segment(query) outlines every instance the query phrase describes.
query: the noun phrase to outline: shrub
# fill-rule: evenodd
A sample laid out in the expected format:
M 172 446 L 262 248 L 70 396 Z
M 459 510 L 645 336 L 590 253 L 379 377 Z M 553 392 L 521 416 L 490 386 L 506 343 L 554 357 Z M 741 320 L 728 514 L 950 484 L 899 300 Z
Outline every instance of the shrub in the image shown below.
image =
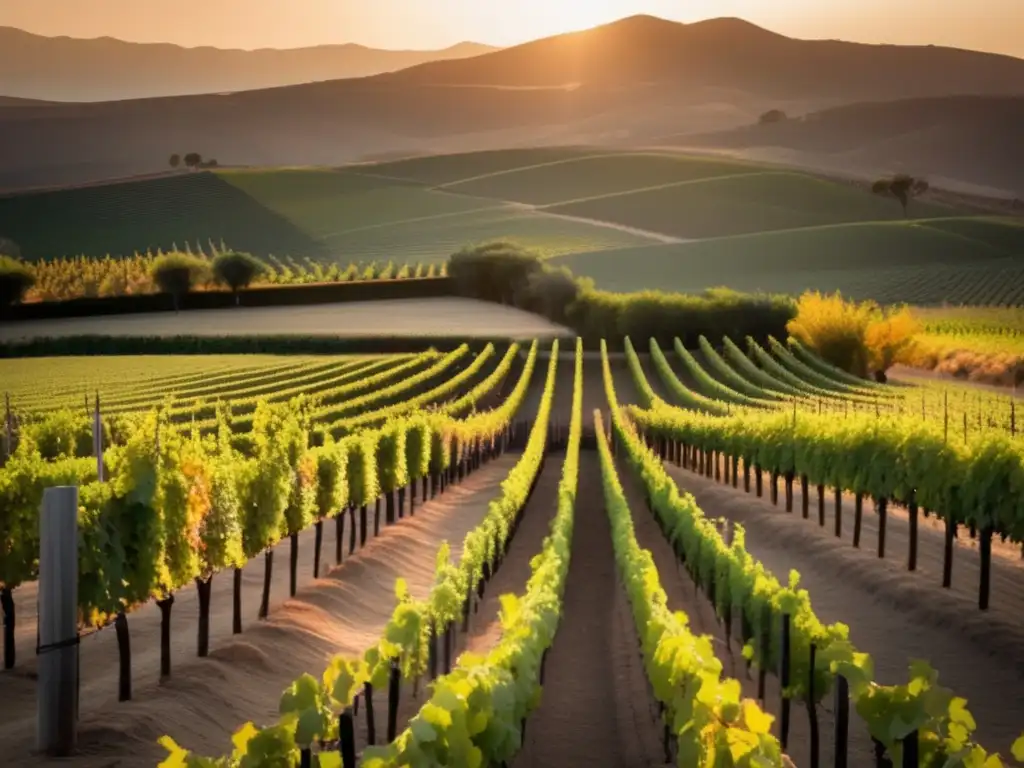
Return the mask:
M 457 292 L 462 295 L 504 304 L 514 304 L 515 297 L 522 294 L 527 285 L 531 275 L 542 272 L 543 266 L 539 254 L 508 241 L 494 241 L 464 248 L 451 256 L 448 263 L 448 274 L 454 282 Z
M 7 306 L 21 301 L 24 295 L 35 283 L 35 278 L 30 268 L 24 263 L 19 260 L 0 254 L 0 306 Z
M 515 306 L 544 316 L 555 322 L 566 324 L 568 320 L 569 309 L 577 300 L 584 287 L 567 268 L 551 268 L 544 265 L 541 271 L 531 273 L 514 299 Z
M 206 261 L 197 257 L 182 253 L 175 252 L 160 256 L 154 261 L 151 272 L 154 281 L 162 292 L 173 295 L 175 311 L 179 308 L 180 298 L 189 292 L 195 285 L 206 281 L 209 277 L 209 266 Z
M 676 336 L 695 345 L 699 335 L 714 337 L 729 336 L 739 339 L 750 336 L 762 341 L 769 335 L 781 336 L 795 313 L 795 304 L 787 297 L 750 295 L 719 289 L 697 296 L 649 291 L 626 295 L 595 290 L 590 280 L 575 278 L 568 269 L 550 267 L 535 253 L 512 243 L 501 241 L 466 248 L 453 255 L 448 262 L 448 272 L 460 295 L 512 305 L 541 314 L 554 322 L 567 325 L 587 340 L 614 339 L 629 335 L 639 338 L 653 337 L 670 346 Z
M 216 256 L 212 263 L 213 274 L 217 281 L 229 287 L 234 294 L 236 306 L 239 302 L 238 292 L 242 289 L 248 287 L 254 279 L 266 271 L 266 264 L 248 253 L 229 251 Z

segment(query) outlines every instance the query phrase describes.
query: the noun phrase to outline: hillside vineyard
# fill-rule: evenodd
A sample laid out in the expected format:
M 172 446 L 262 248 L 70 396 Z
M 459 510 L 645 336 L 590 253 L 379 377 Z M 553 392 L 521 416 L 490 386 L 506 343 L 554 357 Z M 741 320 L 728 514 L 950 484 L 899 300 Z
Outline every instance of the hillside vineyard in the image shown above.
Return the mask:
M 1007 690 L 1021 663 L 1024 452 L 1014 408 L 952 401 L 933 387 L 879 384 L 846 375 L 794 341 L 717 345 L 701 337 L 699 350 L 623 341 L 625 356 L 584 356 L 582 340 L 457 346 L 423 353 L 324 357 L 204 356 L 157 363 L 110 356 L 83 404 L 81 363 L 57 357 L 12 377 L 0 495 L 0 522 L 11 535 L 0 557 L 5 623 L 0 738 L 11 765 L 30 764 L 35 687 L 25 675 L 38 663 L 30 651 L 40 542 L 38 512 L 46 487 L 78 486 L 81 740 L 104 723 L 114 705 L 141 760 L 166 766 L 538 765 L 589 753 L 611 765 L 655 764 L 756 766 L 860 764 L 882 753 L 895 765 L 1008 765 L 1021 756 L 1024 707 Z M 634 733 L 607 727 L 627 697 L 643 716 Z M 124 750 L 129 736 L 112 730 L 103 749 Z M 921 660 L 913 638 L 924 635 L 935 657 Z
M 468 244 L 504 240 L 535 251 L 549 263 L 595 281 L 599 289 L 623 292 L 655 289 L 695 293 L 723 285 L 735 290 L 798 295 L 806 290 L 842 291 L 844 296 L 884 303 L 1014 305 L 1024 300 L 1024 225 L 1008 208 L 1000 216 L 938 193 L 911 201 L 905 214 L 898 202 L 842 177 L 747 160 L 668 149 L 619 149 L 591 146 L 556 146 L 429 156 L 332 168 L 240 168 L 162 173 L 143 177 L 0 196 L 0 232 L 17 243 L 36 280 L 28 302 L 157 293 L 149 272 L 162 253 L 182 253 L 208 260 L 228 250 L 250 253 L 266 265 L 255 283 L 261 287 L 370 280 L 392 281 L 441 276 L 448 256 Z M 126 223 L 113 230 L 104 223 L 113 217 Z

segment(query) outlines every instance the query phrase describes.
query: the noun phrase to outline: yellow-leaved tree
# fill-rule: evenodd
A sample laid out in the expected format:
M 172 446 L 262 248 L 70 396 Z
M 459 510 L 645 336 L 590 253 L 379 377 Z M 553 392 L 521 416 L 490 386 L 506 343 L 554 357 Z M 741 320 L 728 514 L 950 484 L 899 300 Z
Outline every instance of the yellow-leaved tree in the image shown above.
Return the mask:
M 806 346 L 810 347 L 828 362 L 857 376 L 866 377 L 871 373 L 880 381 L 885 381 L 885 371 L 912 347 L 919 326 L 907 307 L 884 309 L 872 301 L 857 302 L 845 300 L 839 292 L 827 295 L 816 291 L 803 293 L 797 303 L 797 314 L 787 325 L 788 333 Z

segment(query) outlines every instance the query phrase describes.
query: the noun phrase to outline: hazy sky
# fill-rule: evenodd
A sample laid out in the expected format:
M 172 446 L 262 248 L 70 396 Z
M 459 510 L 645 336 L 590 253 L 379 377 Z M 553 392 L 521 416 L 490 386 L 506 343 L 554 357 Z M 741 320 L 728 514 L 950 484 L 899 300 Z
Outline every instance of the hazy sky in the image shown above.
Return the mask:
M 467 39 L 503 46 L 643 12 L 687 22 L 715 16 L 739 16 L 786 35 L 809 38 L 838 38 L 858 41 L 946 45 L 1007 53 L 1024 58 L 1024 0 L 0 0 L 0 25 L 17 26 L 40 34 L 82 37 L 111 36 L 129 40 L 226 47 L 296 47 L 323 43 L 354 42 L 385 48 L 439 48 Z

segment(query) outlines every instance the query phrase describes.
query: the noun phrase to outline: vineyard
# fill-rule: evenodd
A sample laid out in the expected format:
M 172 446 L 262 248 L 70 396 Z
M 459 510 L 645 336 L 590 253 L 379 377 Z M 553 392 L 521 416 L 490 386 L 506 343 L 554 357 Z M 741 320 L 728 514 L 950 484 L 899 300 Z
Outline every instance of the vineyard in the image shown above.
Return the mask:
M 226 169 L 0 197 L 0 234 L 17 244 L 26 262 L 36 262 L 37 286 L 30 300 L 150 292 L 148 261 L 160 251 L 202 253 L 231 250 L 251 253 L 271 266 L 262 281 L 283 284 L 411 277 L 436 271 L 450 254 L 467 245 L 503 238 L 533 249 L 609 291 L 661 289 L 694 293 L 722 285 L 741 291 L 798 294 L 805 290 L 840 290 L 848 297 L 885 303 L 1011 305 L 1022 303 L 1024 228 L 1018 218 L 981 215 L 923 199 L 915 200 L 906 219 L 898 203 L 846 183 L 744 161 L 651 151 L 616 151 L 583 147 L 542 147 L 424 157 L 335 168 Z M 113 231 L 104 223 L 114 218 L 129 222 Z
M 50 745 L 75 765 L 255 766 L 554 765 L 817 765 L 992 766 L 1024 763 L 1024 705 L 1014 693 L 1024 681 L 1024 447 L 1014 399 L 962 387 L 874 383 L 844 374 L 793 340 L 700 339 L 696 348 L 626 338 L 624 355 L 592 354 L 556 341 L 454 346 L 419 353 L 303 356 L 235 355 L 0 360 L 8 402 L 0 474 L 0 599 L 4 613 L 4 671 L 0 673 L 0 748 L 6 765 L 49 764 L 35 744 L 35 711 L 55 657 L 72 661 L 77 681 L 60 700 L 77 712 L 77 738 L 63 732 Z M 53 598 L 47 526 L 56 511 L 56 486 L 75 486 L 78 543 L 72 603 L 78 634 L 57 638 L 42 617 Z
M 158 248 L 156 253 L 134 254 L 122 258 L 104 257 L 96 260 L 85 257 L 62 258 L 30 263 L 29 268 L 35 281 L 23 299 L 28 302 L 65 300 L 82 297 L 99 297 L 150 294 L 161 291 L 151 275 L 163 252 Z M 392 260 L 380 265 L 375 261 L 342 267 L 335 263 L 325 265 L 307 258 L 297 259 L 289 257 L 279 258 L 269 255 L 265 263 L 265 270 L 252 281 L 251 286 L 360 282 L 437 277 L 445 276 L 445 264 L 404 263 L 396 265 Z M 226 252 L 225 244 L 197 243 L 194 247 L 186 243 L 183 251 L 177 251 L 177 244 L 173 243 L 171 253 L 184 253 L 198 258 L 209 265 L 219 252 Z M 212 278 L 208 282 L 195 285 L 194 290 L 211 290 L 219 288 Z

